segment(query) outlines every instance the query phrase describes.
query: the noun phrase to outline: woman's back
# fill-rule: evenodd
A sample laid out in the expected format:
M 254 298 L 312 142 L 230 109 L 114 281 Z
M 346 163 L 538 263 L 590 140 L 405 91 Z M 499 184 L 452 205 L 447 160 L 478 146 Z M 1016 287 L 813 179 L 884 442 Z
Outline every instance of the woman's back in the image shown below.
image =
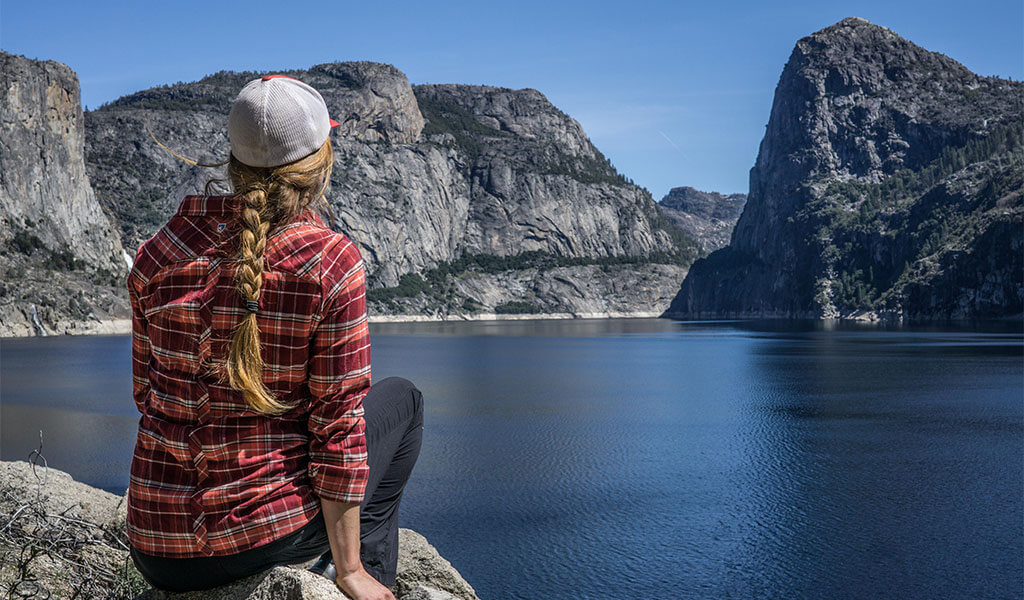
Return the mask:
M 370 356 L 364 292 L 364 270 L 358 249 L 345 235 L 330 231 L 310 209 L 267 237 L 257 313 L 265 385 L 280 402 L 293 408 L 275 417 L 255 412 L 239 391 L 231 388 L 216 374 L 231 341 L 232 329 L 248 311 L 235 289 L 232 241 L 237 196 L 187 196 L 171 220 L 139 249 L 128 283 L 133 309 L 133 396 L 142 416 L 131 469 L 128 532 L 134 547 L 154 556 L 192 557 L 230 554 L 253 548 L 305 525 L 319 510 L 320 497 L 343 502 L 361 499 L 367 471 L 361 400 L 370 386 Z
M 127 528 L 132 559 L 139 572 L 156 588 L 177 591 L 205 590 L 280 565 L 316 561 L 314 570 L 332 579 L 348 596 L 360 600 L 395 600 L 388 587 L 397 582 L 398 506 L 419 452 L 423 426 L 423 395 L 410 381 L 393 376 L 370 386 L 370 348 L 367 325 L 364 268 L 358 249 L 346 236 L 327 229 L 310 207 L 320 203 L 333 214 L 327 196 L 334 160 L 330 131 L 341 124 L 331 118 L 323 97 L 310 85 L 280 73 L 249 80 L 232 103 L 227 122 L 231 153 L 226 163 L 231 196 L 187 196 L 169 222 L 139 249 L 127 283 L 132 309 L 133 398 L 142 415 L 129 478 Z

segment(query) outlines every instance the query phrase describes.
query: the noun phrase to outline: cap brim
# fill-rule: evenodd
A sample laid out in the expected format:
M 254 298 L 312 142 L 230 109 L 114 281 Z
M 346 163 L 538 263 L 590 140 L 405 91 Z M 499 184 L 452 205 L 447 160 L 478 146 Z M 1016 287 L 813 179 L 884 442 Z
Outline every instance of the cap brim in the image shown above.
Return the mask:
M 329 119 L 331 127 L 332 128 L 336 127 L 340 125 L 340 123 L 332 119 Z

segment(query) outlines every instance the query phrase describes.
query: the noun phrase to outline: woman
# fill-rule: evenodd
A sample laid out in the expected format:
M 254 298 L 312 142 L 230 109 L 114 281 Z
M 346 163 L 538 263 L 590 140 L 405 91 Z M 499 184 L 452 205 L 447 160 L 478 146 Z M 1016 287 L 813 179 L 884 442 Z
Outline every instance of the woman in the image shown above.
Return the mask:
M 371 384 L 364 269 L 359 251 L 349 238 L 326 227 L 311 207 L 324 198 L 334 160 L 329 133 L 335 125 L 319 92 L 294 78 L 274 74 L 247 83 L 231 106 L 228 125 L 231 153 L 227 171 L 233 194 L 186 196 L 171 220 L 139 249 L 127 283 L 133 311 L 133 394 L 141 415 L 128 492 L 127 530 L 134 564 L 153 587 L 175 591 L 206 589 L 282 564 L 316 563 L 353 599 L 391 599 L 397 563 L 397 511 L 403 489 L 419 453 L 422 430 L 421 392 L 405 379 L 390 378 Z

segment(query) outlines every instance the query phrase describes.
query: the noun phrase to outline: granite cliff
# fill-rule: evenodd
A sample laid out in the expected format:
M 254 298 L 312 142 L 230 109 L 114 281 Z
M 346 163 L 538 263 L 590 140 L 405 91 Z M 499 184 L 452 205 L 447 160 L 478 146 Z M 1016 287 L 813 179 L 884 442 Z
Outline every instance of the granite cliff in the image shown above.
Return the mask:
M 746 202 L 746 194 L 739 193 L 723 195 L 717 192 L 704 192 L 688 186 L 671 188 L 669 193 L 660 200 L 659 204 L 665 214 L 670 218 L 686 233 L 696 240 L 703 255 L 728 245 L 732 230 Z
M 333 134 L 336 157 L 329 195 L 339 226 L 360 246 L 368 271 L 370 314 L 477 315 L 497 312 L 576 313 L 663 311 L 699 250 L 691 239 L 663 214 L 648 192 L 620 176 L 573 119 L 556 108 L 538 90 L 466 85 L 409 85 L 405 75 L 390 65 L 368 62 L 319 64 L 307 70 L 285 72 L 312 84 L 322 93 L 332 114 L 344 124 Z M 147 238 L 173 212 L 184 193 L 196 193 L 223 171 L 193 167 L 161 150 L 148 135 L 147 124 L 159 140 L 182 155 L 216 163 L 227 158 L 226 118 L 234 94 L 258 73 L 221 72 L 198 81 L 141 91 L 86 114 L 86 163 L 98 198 L 116 222 L 129 249 Z
M 286 73 L 316 86 L 341 124 L 332 135 L 336 157 L 329 198 L 337 218 L 336 226 L 359 244 L 368 268 L 370 316 L 417 315 L 432 318 L 478 318 L 499 313 L 557 313 L 567 316 L 661 313 L 667 306 L 700 248 L 645 191 L 617 173 L 575 120 L 556 108 L 538 90 L 466 85 L 410 85 L 404 74 L 388 64 L 344 61 Z M 185 194 L 200 193 L 211 179 L 223 177 L 223 170 L 193 166 L 161 149 L 150 133 L 178 154 L 211 164 L 227 158 L 226 117 L 235 93 L 258 73 L 221 72 L 196 81 L 144 90 L 82 114 L 76 76 L 67 66 L 4 54 L 4 84 L 0 104 L 3 116 L 0 252 L 0 336 L 127 330 L 129 313 L 123 281 L 134 250 L 166 221 Z
M 848 18 L 798 41 L 778 81 L 767 129 L 750 175 L 749 196 L 727 245 L 693 264 L 667 314 L 689 318 L 765 316 L 937 319 L 1019 316 L 1024 298 L 1024 197 L 1024 109 L 1024 83 L 974 74 L 954 60 L 911 43 L 890 30 L 857 18 Z
M 52 61 L 40 62 L 0 51 L 0 335 L 32 335 L 56 330 L 74 332 L 101 331 L 110 327 L 109 318 L 127 315 L 128 301 L 116 286 L 127 273 L 120 234 L 95 197 L 86 173 L 84 158 L 84 124 L 77 76 L 65 65 Z

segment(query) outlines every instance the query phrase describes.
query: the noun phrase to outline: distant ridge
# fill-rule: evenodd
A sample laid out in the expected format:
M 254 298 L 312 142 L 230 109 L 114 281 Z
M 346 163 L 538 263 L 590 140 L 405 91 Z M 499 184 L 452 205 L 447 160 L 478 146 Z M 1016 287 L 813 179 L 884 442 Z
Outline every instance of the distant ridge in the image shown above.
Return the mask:
M 674 187 L 659 203 L 665 214 L 674 220 L 682 229 L 696 240 L 704 254 L 725 246 L 729 243 L 731 232 L 746 202 L 746 194 L 741 193 L 724 195 L 717 192 L 703 192 L 689 186 Z

